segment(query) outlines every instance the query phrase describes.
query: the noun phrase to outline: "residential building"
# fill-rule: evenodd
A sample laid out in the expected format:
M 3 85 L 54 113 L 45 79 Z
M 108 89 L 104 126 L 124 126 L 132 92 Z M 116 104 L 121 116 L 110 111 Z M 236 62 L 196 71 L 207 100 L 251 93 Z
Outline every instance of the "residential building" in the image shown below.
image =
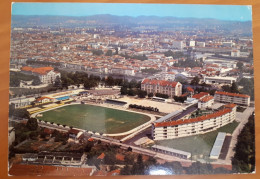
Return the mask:
M 48 84 L 54 83 L 54 82 L 57 77 L 61 77 L 61 74 L 58 72 L 54 71 L 54 68 L 52 67 L 43 67 L 35 68 L 27 66 L 25 66 L 21 68 L 21 72 L 24 72 L 22 73 L 38 76 L 41 82 L 41 83 Z
M 182 84 L 178 82 L 170 81 L 159 80 L 149 79 L 144 79 L 141 84 L 141 89 L 147 92 L 148 93 L 159 93 L 166 94 L 170 97 L 172 98 L 175 96 L 180 96 L 182 93 Z
M 212 83 L 227 84 L 232 84 L 234 81 L 235 83 L 237 79 L 233 77 L 223 77 L 217 76 L 211 77 L 205 76 L 204 78 L 204 82 L 207 83 Z
M 193 40 L 191 40 L 189 44 L 190 47 L 195 47 L 196 42 Z
M 179 158 L 187 159 L 191 157 L 191 153 L 175 149 L 163 146 L 158 145 L 154 145 L 150 148 L 153 150 L 157 152 L 158 152 L 170 155 L 175 156 Z
M 183 50 L 184 47 L 186 46 L 184 41 L 173 41 L 172 44 L 172 46 L 174 49 Z
M 236 104 L 227 104 L 220 110 L 216 112 L 206 115 L 194 118 L 181 120 L 172 121 L 160 122 L 154 122 L 152 125 L 152 135 L 154 140 L 161 140 L 178 138 L 182 137 L 195 135 L 200 134 L 202 134 L 213 131 L 225 125 L 234 121 L 236 117 Z
M 219 102 L 228 103 L 234 103 L 240 105 L 249 106 L 250 104 L 250 96 L 248 95 L 235 93 L 231 93 L 219 91 L 216 91 L 214 96 L 214 100 Z
M 208 108 L 212 106 L 214 102 L 214 97 L 212 96 L 204 96 L 203 98 L 199 99 L 198 106 L 199 109 L 203 109 Z
M 14 127 L 9 127 L 8 130 L 8 144 L 9 146 L 12 145 L 12 144 L 15 140 L 15 131 Z
M 205 96 L 209 96 L 209 93 L 205 92 L 200 92 L 200 93 L 193 95 L 192 98 L 200 100 L 201 99 L 205 97 Z
M 32 105 L 30 104 L 35 101 L 35 97 L 29 97 L 31 98 L 27 97 L 22 97 L 20 98 L 16 98 L 10 99 L 9 103 L 10 105 L 14 105 L 15 108 L 19 108 L 24 107 L 28 105 Z
M 197 46 L 200 47 L 205 47 L 205 42 L 197 42 Z

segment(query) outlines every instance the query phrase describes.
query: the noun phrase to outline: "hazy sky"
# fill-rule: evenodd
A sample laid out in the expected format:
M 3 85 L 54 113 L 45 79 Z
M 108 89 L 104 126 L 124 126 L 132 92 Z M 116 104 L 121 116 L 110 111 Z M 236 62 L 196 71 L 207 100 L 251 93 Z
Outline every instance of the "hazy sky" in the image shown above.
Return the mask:
M 143 15 L 148 16 L 152 15 L 157 16 L 189 17 L 200 18 L 211 18 L 223 20 L 248 21 L 252 21 L 252 10 L 251 6 L 233 5 L 186 5 L 164 4 L 127 4 L 105 3 L 13 3 L 12 8 L 12 15 L 51 15 L 74 16 L 86 16 L 100 14 L 107 14 L 123 16 L 134 16 L 134 17 Z

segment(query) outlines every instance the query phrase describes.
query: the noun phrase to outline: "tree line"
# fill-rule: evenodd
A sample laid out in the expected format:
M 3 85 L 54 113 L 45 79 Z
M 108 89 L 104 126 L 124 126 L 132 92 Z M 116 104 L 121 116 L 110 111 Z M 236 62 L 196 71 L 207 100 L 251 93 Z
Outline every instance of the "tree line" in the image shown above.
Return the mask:
M 234 157 L 232 159 L 232 167 L 234 172 L 238 173 L 250 173 L 254 171 L 255 169 L 255 118 L 253 113 L 249 118 L 248 121 L 238 136 L 237 141 L 237 143 L 234 149 L 235 153 Z
M 26 74 L 19 72 L 10 72 L 10 87 L 19 87 L 20 85 L 21 80 L 24 81 L 32 81 L 33 79 L 32 85 L 37 85 L 41 84 L 41 82 L 39 78 L 39 77 L 32 75 Z
M 160 109 L 149 106 L 144 106 L 135 104 L 131 104 L 130 103 L 129 108 L 134 108 L 144 110 L 150 111 L 159 112 L 159 110 Z

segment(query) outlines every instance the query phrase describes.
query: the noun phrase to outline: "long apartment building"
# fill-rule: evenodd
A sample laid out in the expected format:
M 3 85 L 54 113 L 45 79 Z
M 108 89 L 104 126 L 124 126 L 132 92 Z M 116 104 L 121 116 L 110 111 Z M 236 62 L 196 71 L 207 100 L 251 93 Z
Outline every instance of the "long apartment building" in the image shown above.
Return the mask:
M 235 120 L 236 116 L 236 104 L 227 104 L 220 110 L 216 112 L 206 115 L 194 118 L 174 121 L 160 122 L 154 122 L 152 125 L 152 135 L 154 140 L 160 140 L 171 139 L 189 136 L 195 135 L 202 134 L 213 131 Z
M 141 84 L 141 89 L 147 92 L 148 93 L 159 93 L 166 94 L 170 97 L 179 96 L 182 94 L 182 84 L 178 82 L 174 82 L 162 80 L 148 79 L 144 79 Z
M 249 106 L 250 104 L 250 96 L 248 95 L 235 93 L 231 93 L 219 91 L 216 91 L 214 96 L 214 100 L 219 102 L 228 103 L 232 103 L 240 105 Z

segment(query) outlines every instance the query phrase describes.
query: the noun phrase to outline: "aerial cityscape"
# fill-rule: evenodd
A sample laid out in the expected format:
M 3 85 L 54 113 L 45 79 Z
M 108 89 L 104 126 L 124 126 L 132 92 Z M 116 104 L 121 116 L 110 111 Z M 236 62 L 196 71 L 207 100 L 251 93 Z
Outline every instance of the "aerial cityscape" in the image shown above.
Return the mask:
M 9 145 L 9 175 L 18 176 L 104 176 L 127 175 L 165 175 L 255 173 L 255 141 L 254 72 L 251 6 L 199 5 L 151 4 L 55 3 L 13 3 L 12 9 L 10 60 L 9 117 L 8 139 Z

